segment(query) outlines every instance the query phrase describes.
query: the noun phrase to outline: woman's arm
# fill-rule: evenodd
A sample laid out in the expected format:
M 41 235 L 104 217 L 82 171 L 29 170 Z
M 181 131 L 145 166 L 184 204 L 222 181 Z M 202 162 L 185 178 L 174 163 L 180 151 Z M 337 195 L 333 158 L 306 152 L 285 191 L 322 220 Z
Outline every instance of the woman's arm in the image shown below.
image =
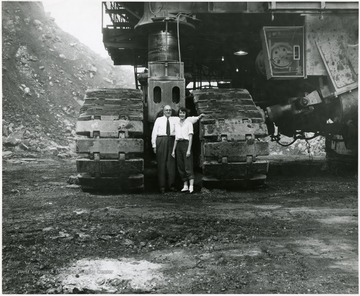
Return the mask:
M 186 153 L 186 157 L 190 157 L 191 153 L 192 142 L 193 138 L 193 134 L 189 134 L 189 141 L 188 148 Z
M 185 119 L 187 120 L 193 124 L 195 123 L 203 117 L 206 116 L 203 112 L 202 114 L 201 114 L 198 116 L 190 116 Z
M 173 149 L 171 155 L 174 159 L 175 157 L 175 151 L 177 144 L 178 140 L 175 140 L 174 142 Z

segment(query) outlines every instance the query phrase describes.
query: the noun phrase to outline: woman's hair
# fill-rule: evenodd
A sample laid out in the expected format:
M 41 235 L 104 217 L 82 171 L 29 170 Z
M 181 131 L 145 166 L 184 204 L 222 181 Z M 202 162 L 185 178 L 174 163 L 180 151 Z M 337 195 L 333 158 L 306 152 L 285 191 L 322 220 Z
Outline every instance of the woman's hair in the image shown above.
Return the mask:
M 180 107 L 178 111 L 178 116 L 180 112 L 180 111 L 185 113 L 185 117 L 189 116 L 188 115 L 188 110 L 184 107 Z

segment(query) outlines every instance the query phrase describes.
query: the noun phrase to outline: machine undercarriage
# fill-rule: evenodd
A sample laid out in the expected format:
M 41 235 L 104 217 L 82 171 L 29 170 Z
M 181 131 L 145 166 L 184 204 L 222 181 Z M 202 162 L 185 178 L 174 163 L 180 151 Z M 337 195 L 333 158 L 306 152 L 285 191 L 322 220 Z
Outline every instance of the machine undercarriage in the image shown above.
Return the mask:
M 203 175 L 203 185 L 228 186 L 234 183 L 239 185 L 260 184 L 265 182 L 269 164 L 256 158 L 269 153 L 268 136 L 275 141 L 280 141 L 280 134 L 305 139 L 308 132 L 326 137 L 328 158 L 335 159 L 342 155 L 357 163 L 358 37 L 358 3 L 352 2 L 189 2 L 103 2 L 103 42 L 115 65 L 134 65 L 137 90 L 117 89 L 104 89 L 88 91 L 77 125 L 77 135 L 85 137 L 78 140 L 77 148 L 80 156 L 77 165 L 83 189 L 99 189 L 112 187 L 120 190 L 135 191 L 144 189 L 144 169 L 153 162 L 154 156 L 151 152 L 150 137 L 152 126 L 164 105 L 170 105 L 175 112 L 181 106 L 186 106 L 193 115 L 203 113 L 207 115 L 200 121 L 193 151 Z

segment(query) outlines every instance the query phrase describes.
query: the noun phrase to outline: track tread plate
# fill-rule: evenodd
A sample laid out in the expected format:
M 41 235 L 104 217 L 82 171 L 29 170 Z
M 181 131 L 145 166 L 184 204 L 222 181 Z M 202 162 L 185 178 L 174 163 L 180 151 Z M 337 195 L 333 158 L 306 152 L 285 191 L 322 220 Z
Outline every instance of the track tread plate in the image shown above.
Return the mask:
M 257 188 L 262 186 L 265 184 L 267 175 L 263 174 L 258 174 L 260 175 L 252 176 L 251 178 L 245 179 L 240 179 L 222 180 L 214 178 L 208 177 L 203 177 L 202 180 L 202 185 L 207 188 L 216 188 L 233 189 L 238 190 L 236 189 Z
M 144 159 L 134 159 L 126 160 L 122 161 L 114 159 L 113 160 L 109 159 L 104 159 L 99 161 L 87 159 L 77 159 L 76 162 L 78 172 L 88 174 L 89 176 L 93 176 L 97 175 L 103 177 L 108 177 L 115 176 L 118 178 L 119 176 L 124 177 L 134 174 L 138 174 L 144 171 Z
M 268 161 L 257 161 L 250 164 L 250 165 L 244 162 L 224 163 L 211 162 L 205 161 L 203 164 L 203 172 L 205 177 L 210 177 L 221 180 L 245 179 L 249 179 L 254 176 L 261 174 L 265 175 L 268 173 L 269 163 Z
M 121 118 L 134 119 L 143 120 L 143 110 L 144 108 L 142 100 L 141 90 L 113 88 L 115 89 L 103 89 L 89 90 L 86 92 L 84 104 L 80 110 L 80 117 L 82 119 L 94 116 L 98 117 L 105 116 L 115 115 Z
M 142 99 L 142 95 L 141 91 L 136 89 L 116 88 L 98 88 L 96 89 L 90 89 L 86 91 L 86 97 L 91 98 L 114 98 L 118 99 L 127 98 Z
M 220 141 L 222 135 L 227 135 L 228 140 L 235 140 L 233 141 L 245 140 L 247 134 L 258 136 L 256 137 L 265 137 L 267 134 L 267 128 L 265 123 L 243 123 L 242 121 L 234 120 L 225 120 L 222 122 L 217 121 L 214 123 L 201 123 L 200 128 L 201 131 L 200 136 L 201 138 L 212 137 L 217 137 L 217 140 Z
M 87 176 L 79 177 L 80 185 L 84 191 L 105 191 L 128 192 L 140 192 L 144 190 L 144 174 L 135 174 L 137 175 L 132 175 L 126 178 L 111 177 L 107 177 L 99 178 Z
M 76 133 L 79 135 L 88 135 L 91 137 L 94 131 L 100 131 L 100 137 L 118 137 L 119 132 L 122 131 L 126 133 L 130 132 L 139 134 L 143 134 L 143 124 L 141 121 L 121 120 L 90 120 L 84 121 L 78 120 L 76 124 Z
M 81 111 L 80 118 L 84 118 L 86 120 L 85 118 L 91 119 L 93 117 L 109 116 L 113 115 L 118 116 L 119 119 L 138 120 L 143 120 L 143 115 L 142 110 L 134 110 L 130 108 L 126 110 L 125 110 L 121 108 L 111 108 L 113 107 L 106 108 L 102 108 L 96 107 L 98 108 L 90 108 L 85 111 Z
M 105 106 L 110 105 L 110 106 L 114 105 L 119 106 L 125 106 L 129 104 L 133 105 L 135 108 L 136 106 L 141 107 L 142 105 L 142 100 L 140 99 L 135 99 L 125 98 L 121 99 L 113 98 L 86 98 L 86 99 L 83 106 Z
M 142 153 L 144 148 L 144 143 L 143 139 L 134 139 L 130 138 L 120 139 L 98 138 L 89 138 L 87 139 L 77 139 L 76 144 L 77 153 L 94 153 L 107 154 L 130 153 Z
M 209 158 L 209 160 L 214 157 L 214 160 L 225 156 L 228 157 L 229 161 L 236 161 L 235 159 L 239 159 L 238 161 L 245 161 L 248 155 L 256 156 L 261 155 L 269 155 L 269 143 L 267 142 L 254 141 L 251 145 L 246 141 L 234 141 L 232 142 L 215 142 L 203 143 L 203 154 L 206 159 Z M 235 160 L 229 160 L 233 159 Z
M 262 120 L 262 115 L 255 105 L 249 92 L 243 89 L 222 89 L 218 90 L 214 89 L 215 90 L 198 90 L 193 92 L 195 104 L 198 111 L 198 113 L 206 113 L 211 117 L 217 119 L 221 118 L 228 119 L 232 119 L 236 118 L 240 119 L 245 118 L 249 118 L 255 121 Z

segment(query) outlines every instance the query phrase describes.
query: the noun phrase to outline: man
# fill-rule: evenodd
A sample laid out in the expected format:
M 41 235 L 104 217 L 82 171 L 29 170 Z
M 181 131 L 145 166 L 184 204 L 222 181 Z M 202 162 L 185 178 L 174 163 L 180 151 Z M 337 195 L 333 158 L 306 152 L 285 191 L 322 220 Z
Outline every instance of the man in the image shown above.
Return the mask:
M 163 108 L 164 115 L 156 119 L 154 125 L 152 133 L 151 139 L 153 150 L 156 155 L 157 164 L 158 172 L 158 180 L 160 192 L 164 193 L 167 184 L 170 191 L 175 191 L 175 187 L 176 166 L 175 159 L 171 155 L 174 143 L 175 137 L 175 124 L 179 122 L 179 117 L 175 117 L 171 116 L 172 112 L 171 106 L 167 105 Z M 189 117 L 186 119 L 193 123 L 197 122 L 203 115 L 202 113 L 200 116 L 194 117 Z

